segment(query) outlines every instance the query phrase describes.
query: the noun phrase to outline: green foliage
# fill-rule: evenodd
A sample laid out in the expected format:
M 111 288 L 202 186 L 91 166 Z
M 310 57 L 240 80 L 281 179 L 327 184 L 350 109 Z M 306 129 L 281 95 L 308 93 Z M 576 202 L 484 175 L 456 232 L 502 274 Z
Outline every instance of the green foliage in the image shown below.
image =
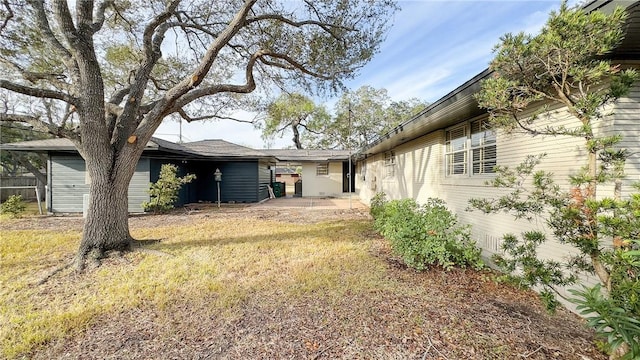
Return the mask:
M 484 266 L 481 257 L 481 251 L 470 238 L 470 227 L 459 225 L 456 216 L 449 211 L 441 199 L 429 198 L 425 204 L 419 205 L 413 199 L 393 200 L 388 202 L 384 201 L 384 194 L 379 193 L 372 202 L 371 212 L 375 219 L 375 228 L 386 238 L 390 240 L 394 253 L 400 256 L 407 265 L 418 270 L 423 270 L 432 265 L 438 265 L 450 270 L 453 266 L 471 266 L 478 269 Z
M 610 298 L 603 295 L 604 291 L 599 283 L 595 286 L 590 288 L 584 287 L 580 290 L 573 289 L 569 291 L 576 297 L 571 300 L 577 305 L 577 309 L 588 321 L 589 326 L 593 327 L 597 333 L 606 338 L 610 352 L 614 354 L 619 347 L 628 347 L 625 355 L 620 359 L 637 359 L 640 355 L 640 321 L 636 313 L 631 313 Z M 638 284 L 636 289 L 640 289 Z
M 382 221 L 382 217 L 384 213 L 384 209 L 386 204 L 387 204 L 386 195 L 384 192 L 377 192 L 371 200 L 370 213 L 374 219 Z
M 587 14 L 580 8 L 568 8 L 565 1 L 558 12 L 553 12 L 538 36 L 533 36 L 522 33 L 504 35 L 495 50 L 496 55 L 489 67 L 495 71 L 494 76 L 484 81 L 481 90 L 476 97 L 481 107 L 489 109 L 493 124 L 508 131 L 519 129 L 535 134 L 566 135 L 592 138 L 593 132 L 591 121 L 603 116 L 603 106 L 614 101 L 628 92 L 633 82 L 639 78 L 634 69 L 622 70 L 602 56 L 614 49 L 622 40 L 624 35 L 624 25 L 627 15 L 620 7 L 610 14 L 594 11 Z M 541 114 L 550 112 L 550 107 L 542 107 L 535 113 L 526 112 L 531 104 L 540 101 L 567 106 L 569 112 L 582 122 L 571 128 L 552 125 L 535 127 L 536 120 L 543 118 Z
M 427 103 L 416 98 L 400 101 L 392 101 L 385 88 L 377 89 L 370 86 L 363 86 L 352 92 L 344 92 L 334 107 L 335 117 L 329 122 L 322 125 L 320 134 L 307 134 L 307 140 L 314 148 L 359 149 L 386 132 L 415 115 L 426 107 Z
M 174 208 L 174 204 L 178 197 L 178 193 L 182 185 L 189 183 L 197 177 L 191 173 L 183 177 L 177 177 L 177 166 L 172 164 L 163 164 L 161 168 L 159 178 L 156 183 L 151 183 L 148 193 L 150 194 L 151 198 L 149 202 L 143 202 L 142 206 L 145 211 L 161 212 L 165 212 Z
M 26 207 L 24 203 L 21 195 L 11 195 L 4 203 L 0 204 L 0 214 L 7 215 L 11 217 L 19 217 L 25 211 Z
M 606 336 L 612 348 L 617 348 L 623 340 L 632 348 L 637 339 L 617 331 L 627 329 L 629 323 L 634 324 L 640 320 L 640 221 L 640 192 L 633 193 L 626 199 L 595 199 L 587 197 L 589 190 L 580 174 L 573 177 L 573 187 L 568 191 L 562 191 L 554 182 L 550 174 L 533 170 L 543 156 L 530 156 L 514 170 L 504 167 L 500 168 L 492 184 L 510 191 L 497 199 L 472 199 L 469 207 L 488 213 L 503 211 L 511 214 L 516 218 L 532 219 L 542 217 L 556 239 L 577 249 L 577 254 L 563 262 L 545 259 L 538 252 L 538 247 L 548 240 L 543 231 L 530 231 L 522 233 L 520 237 L 510 234 L 505 235 L 502 247 L 504 253 L 493 256 L 494 263 L 511 278 L 523 286 L 541 288 L 540 296 L 551 312 L 557 307 L 558 287 L 575 284 L 579 273 L 596 274 L 601 281 L 597 290 L 605 289 L 604 293 L 595 297 L 593 288 L 587 292 L 573 291 L 579 298 L 570 300 L 580 304 L 590 311 L 607 311 L 597 314 L 598 323 L 590 322 L 598 332 Z M 613 169 L 604 158 L 602 171 Z M 610 171 L 611 180 L 617 171 Z M 635 184 L 636 191 L 640 190 L 640 184 Z M 613 241 L 615 246 L 606 246 Z
M 287 129 L 291 129 L 293 136 L 293 144 L 299 149 L 304 148 L 300 138 L 306 133 L 317 134 L 330 121 L 330 117 L 323 105 L 317 105 L 309 98 L 300 94 L 294 93 L 292 94 L 283 94 L 275 101 L 267 107 L 267 115 L 262 132 L 263 138 L 267 139 L 276 135 L 282 136 Z

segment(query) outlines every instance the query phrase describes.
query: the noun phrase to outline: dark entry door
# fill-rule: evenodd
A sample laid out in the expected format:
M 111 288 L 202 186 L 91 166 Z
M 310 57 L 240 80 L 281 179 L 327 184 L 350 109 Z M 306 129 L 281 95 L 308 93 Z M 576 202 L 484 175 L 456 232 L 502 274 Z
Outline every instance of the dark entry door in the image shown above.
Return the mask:
M 349 174 L 349 162 L 344 160 L 343 165 L 343 192 L 349 192 L 349 175 L 352 175 L 350 176 L 351 184 L 351 192 L 355 192 L 355 165 L 353 162 L 351 165 L 351 174 Z

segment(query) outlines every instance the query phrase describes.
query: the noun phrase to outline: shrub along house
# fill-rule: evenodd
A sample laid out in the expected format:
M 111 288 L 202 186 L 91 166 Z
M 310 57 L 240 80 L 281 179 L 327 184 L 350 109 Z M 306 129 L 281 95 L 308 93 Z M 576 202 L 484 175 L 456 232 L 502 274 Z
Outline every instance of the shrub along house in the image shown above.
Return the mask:
M 520 234 L 528 229 L 544 227 L 544 222 L 515 221 L 512 216 L 503 214 L 485 215 L 478 211 L 467 211 L 470 198 L 495 198 L 505 193 L 485 182 L 495 177 L 494 165 L 514 167 L 522 162 L 526 155 L 546 153 L 546 157 L 537 169 L 552 172 L 556 181 L 565 188 L 569 187 L 568 178 L 585 165 L 584 139 L 568 137 L 510 135 L 491 129 L 487 124 L 488 114 L 484 109 L 480 109 L 474 96 L 480 89 L 480 81 L 490 76 L 490 70 L 485 70 L 429 106 L 424 111 L 380 137 L 359 152 L 357 163 L 356 186 L 360 200 L 368 204 L 376 193 L 384 192 L 388 199 L 412 198 L 423 204 L 428 197 L 442 198 L 463 223 L 472 225 L 473 236 L 487 255 L 500 251 L 503 235 L 507 233 Z M 626 164 L 623 191 L 630 192 L 630 183 L 640 180 L 640 83 L 636 83 L 629 94 L 607 109 L 609 114 L 599 122 L 598 134 L 620 134 L 624 137 L 620 147 L 628 149 L 631 155 Z M 606 12 L 617 5 L 627 7 L 629 17 L 625 41 L 610 55 L 625 67 L 640 68 L 640 3 L 606 1 L 590 3 L 585 10 L 601 9 Z M 543 246 L 541 255 L 553 259 L 562 259 L 571 249 L 557 241 L 549 241 Z M 563 124 L 570 126 L 577 121 L 563 108 L 556 108 L 548 120 L 556 126 Z M 598 194 L 611 196 L 612 188 Z
M 269 198 L 268 185 L 273 181 L 270 169 L 275 165 L 276 159 L 272 156 L 259 151 L 220 140 L 207 140 L 185 144 L 178 144 L 156 138 L 152 138 L 143 152 L 129 186 L 129 212 L 142 212 L 141 202 L 150 200 L 147 191 L 150 182 L 157 181 L 161 166 L 168 163 L 177 165 L 179 177 L 188 173 L 196 175 L 196 179 L 182 188 L 179 195 L 178 205 L 197 202 L 217 202 L 217 188 L 213 174 L 217 168 L 222 172 L 222 180 L 220 184 L 222 202 L 257 202 Z M 80 156 L 71 141 L 64 139 L 49 139 L 15 143 L 1 144 L 1 150 L 41 152 L 47 154 L 47 179 L 48 177 L 46 204 L 49 213 L 73 213 L 82 212 L 86 202 L 90 180 L 86 173 L 84 161 Z

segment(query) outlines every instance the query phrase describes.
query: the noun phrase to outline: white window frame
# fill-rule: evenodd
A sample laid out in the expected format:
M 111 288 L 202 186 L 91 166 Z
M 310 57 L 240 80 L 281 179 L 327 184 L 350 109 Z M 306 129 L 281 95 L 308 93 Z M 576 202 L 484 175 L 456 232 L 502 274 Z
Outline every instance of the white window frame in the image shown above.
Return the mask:
M 391 178 L 395 176 L 396 154 L 392 151 L 388 151 L 390 152 L 385 152 L 384 157 L 385 178 Z
M 488 128 L 488 124 L 486 119 L 465 122 L 464 124 L 458 125 L 445 130 L 444 167 L 445 177 L 460 177 L 483 176 L 496 174 L 494 168 L 497 163 L 497 148 L 496 135 L 495 131 Z
M 329 163 L 327 162 L 325 163 L 320 163 L 316 164 L 316 176 L 328 176 L 329 174 Z

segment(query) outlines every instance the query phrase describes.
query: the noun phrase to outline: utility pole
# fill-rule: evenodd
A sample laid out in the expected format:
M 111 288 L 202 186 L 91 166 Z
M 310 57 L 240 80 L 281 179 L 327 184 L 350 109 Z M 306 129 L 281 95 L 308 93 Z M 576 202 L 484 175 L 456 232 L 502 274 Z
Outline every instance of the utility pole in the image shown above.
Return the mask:
M 351 101 L 349 98 L 348 109 L 348 139 L 347 143 L 349 152 L 348 167 L 348 180 L 349 200 L 349 209 L 352 209 L 352 170 L 351 147 Z

